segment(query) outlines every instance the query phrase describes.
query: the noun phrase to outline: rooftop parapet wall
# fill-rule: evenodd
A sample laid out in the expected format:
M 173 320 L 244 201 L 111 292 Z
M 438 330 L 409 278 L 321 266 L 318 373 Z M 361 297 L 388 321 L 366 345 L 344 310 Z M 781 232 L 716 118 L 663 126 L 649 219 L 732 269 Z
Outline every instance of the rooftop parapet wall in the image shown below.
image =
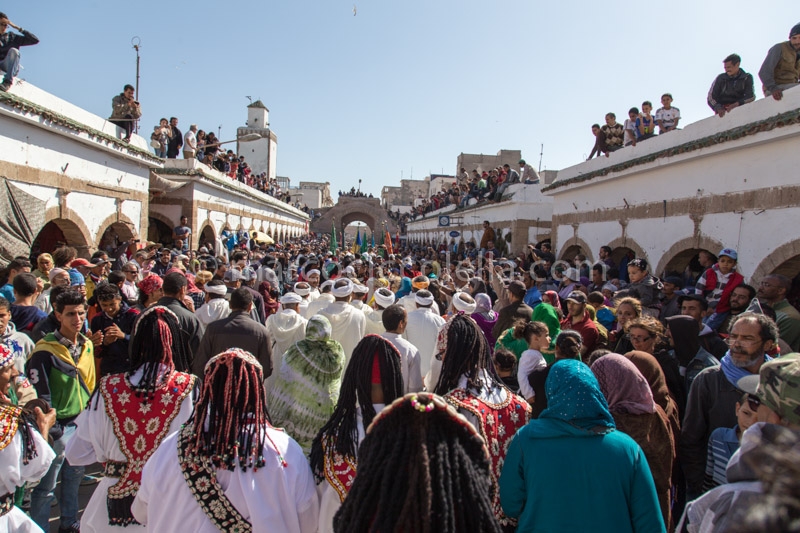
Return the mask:
M 302 220 L 308 220 L 309 216 L 304 212 L 267 194 L 233 179 L 222 173 L 194 159 L 166 159 L 164 163 L 164 168 L 155 170 L 156 174 L 168 180 L 187 182 L 193 180 L 202 180 L 214 185 L 223 191 L 227 191 L 232 194 L 241 196 L 260 203 L 272 209 Z
M 770 141 L 782 137 L 798 135 L 800 122 L 800 88 L 785 91 L 783 100 L 777 101 L 771 98 L 762 99 L 735 109 L 721 118 L 715 115 L 688 125 L 683 129 L 665 134 L 611 153 L 609 157 L 599 157 L 559 171 L 556 181 L 542 190 L 557 197 L 566 191 L 595 185 L 624 176 L 648 171 L 659 167 L 686 162 L 693 159 L 724 151 L 735 150 L 745 145 Z
M 129 143 L 122 142 L 118 133 L 118 127 L 105 119 L 42 90 L 27 82 L 21 81 L 14 84 L 9 92 L 0 92 L 0 116 L 8 116 L 33 125 L 51 130 L 55 133 L 69 137 L 77 141 L 114 154 L 121 157 L 132 158 L 145 162 L 150 166 L 160 166 L 162 160 L 154 155 L 149 149 L 148 142 L 141 136 L 133 135 Z M 108 100 L 109 114 L 111 109 L 111 95 Z

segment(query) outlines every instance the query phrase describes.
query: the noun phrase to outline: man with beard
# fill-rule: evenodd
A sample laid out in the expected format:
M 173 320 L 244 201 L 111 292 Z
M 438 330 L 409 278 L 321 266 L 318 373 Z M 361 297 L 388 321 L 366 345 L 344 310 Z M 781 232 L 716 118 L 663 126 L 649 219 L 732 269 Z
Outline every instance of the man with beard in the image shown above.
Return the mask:
M 718 333 L 725 335 L 730 333 L 732 324 L 736 321 L 737 317 L 746 310 L 756 294 L 756 289 L 750 285 L 742 284 L 733 289 L 731 293 L 729 303 L 730 309 L 726 316 L 721 318 L 723 319 L 717 329 Z
M 701 496 L 707 455 L 707 445 L 711 432 L 718 427 L 732 427 L 737 424 L 736 413 L 736 404 L 742 393 L 736 385 L 741 378 L 750 375 L 758 375 L 761 366 L 772 358 L 765 354 L 772 350 L 778 338 L 778 329 L 774 321 L 765 315 L 746 312 L 739 315 L 733 325 L 727 342 L 729 349 L 721 361 L 721 365 L 703 370 L 694 380 L 688 398 L 678 450 L 678 456 L 688 484 L 687 501 Z
M 783 91 L 799 85 L 800 75 L 800 24 L 796 24 L 790 31 L 789 40 L 774 45 L 769 51 L 759 71 L 759 76 L 763 84 L 764 97 L 772 96 L 776 101 L 782 99 Z

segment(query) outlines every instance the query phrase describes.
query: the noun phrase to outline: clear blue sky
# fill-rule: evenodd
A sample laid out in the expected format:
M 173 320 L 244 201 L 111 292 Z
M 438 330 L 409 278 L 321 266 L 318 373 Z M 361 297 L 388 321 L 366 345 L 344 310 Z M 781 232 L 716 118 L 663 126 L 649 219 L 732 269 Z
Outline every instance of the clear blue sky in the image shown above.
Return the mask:
M 589 128 L 611 110 L 624 120 L 627 109 L 649 98 L 657 106 L 661 93 L 672 92 L 685 124 L 711 115 L 704 101 L 713 78 L 722 71 L 722 59 L 732 51 L 741 54 L 743 68 L 755 75 L 770 46 L 787 38 L 790 27 L 800 20 L 797 0 L 775 0 L 762 6 L 739 0 L 546 2 L 537 0 L 314 0 L 144 1 L 136 2 L 27 0 L 2 6 L 11 20 L 39 36 L 41 44 L 23 50 L 23 79 L 104 117 L 110 113 L 110 99 L 135 78 L 135 57 L 130 38 L 142 38 L 140 98 L 144 113 L 141 129 L 146 135 L 161 116 L 178 116 L 183 130 L 192 122 L 209 131 L 221 126 L 224 140 L 231 139 L 246 120 L 247 95 L 260 99 L 270 108 L 270 123 L 278 138 L 277 173 L 297 181 L 330 181 L 334 194 L 363 180 L 362 189 L 377 195 L 383 185 L 398 185 L 400 177 L 420 179 L 430 173 L 454 173 L 459 152 L 495 154 L 499 149 L 521 149 L 526 160 L 538 166 L 540 144 L 544 144 L 543 168 L 560 169 L 583 160 L 594 142 Z M 792 13 L 793 19 L 781 19 L 781 13 Z

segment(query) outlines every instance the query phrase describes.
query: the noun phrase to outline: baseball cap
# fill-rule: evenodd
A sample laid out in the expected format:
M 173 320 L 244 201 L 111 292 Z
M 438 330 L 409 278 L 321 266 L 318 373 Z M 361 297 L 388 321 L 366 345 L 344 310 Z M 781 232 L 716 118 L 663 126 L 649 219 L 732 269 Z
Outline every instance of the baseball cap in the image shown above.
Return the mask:
M 683 289 L 684 285 L 683 279 L 677 276 L 669 276 L 663 279 L 664 283 L 669 283 L 679 288 L 679 289 Z
M 579 304 L 585 304 L 587 301 L 587 297 L 583 292 L 579 291 L 571 291 L 566 299 L 568 301 L 572 301 Z
M 251 281 L 255 279 L 256 279 L 256 274 L 255 270 L 249 267 L 247 267 L 243 269 L 241 273 L 241 277 L 243 281 Z
M 738 254 L 734 249 L 730 248 L 724 248 L 719 252 L 718 256 L 726 256 L 734 260 L 734 261 L 738 261 Z
M 98 257 L 96 258 L 92 258 L 90 261 L 92 267 L 94 267 L 101 266 L 110 262 Z
M 79 267 L 81 266 L 85 267 L 87 266 L 91 266 L 91 263 L 87 260 L 83 258 L 76 258 L 70 263 L 70 267 L 73 268 Z
M 742 390 L 758 397 L 761 402 L 790 424 L 800 425 L 800 353 L 790 353 L 763 364 L 758 375 L 747 376 L 737 381 L 737 386 Z
M 241 272 L 235 269 L 231 269 L 226 271 L 223 277 L 223 281 L 230 282 L 241 281 L 243 276 Z

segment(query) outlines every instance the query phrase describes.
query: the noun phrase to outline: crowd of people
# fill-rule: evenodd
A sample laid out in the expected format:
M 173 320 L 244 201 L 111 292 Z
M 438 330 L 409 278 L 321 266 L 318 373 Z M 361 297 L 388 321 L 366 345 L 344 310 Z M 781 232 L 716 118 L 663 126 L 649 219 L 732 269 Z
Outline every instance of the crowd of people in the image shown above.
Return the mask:
M 656 126 L 660 135 L 677 129 L 680 118 L 680 110 L 672 105 L 672 95 L 666 92 L 661 98 L 662 107 L 652 116 L 653 104 L 649 101 L 643 101 L 640 111 L 636 106 L 630 109 L 624 124 L 619 124 L 614 113 L 605 114 L 605 125 L 593 124 L 591 128 L 595 142 L 588 159 L 603 154 L 607 157 L 613 152 L 627 146 L 634 146 L 640 142 L 656 136 Z M 800 24 L 796 24 L 789 32 L 789 40 L 779 43 L 771 47 L 758 73 L 764 96 L 781 101 L 784 91 L 800 85 Z M 741 68 L 741 57 L 734 53 L 723 59 L 724 72 L 716 77 L 708 93 L 707 102 L 715 114 L 721 117 L 735 108 L 754 101 L 756 97 L 753 76 Z
M 463 166 L 455 180 L 449 186 L 427 198 L 421 196 L 407 217 L 411 221 L 447 206 L 456 205 L 457 209 L 464 208 L 470 205 L 501 202 L 509 185 L 521 183 L 526 184 L 538 184 L 540 180 L 538 172 L 522 158 L 518 163 L 519 167 L 519 173 L 507 163 L 490 170 L 481 172 L 474 168 L 469 174 Z
M 787 499 L 770 466 L 798 452 L 800 357 L 800 312 L 789 302 L 793 281 L 775 273 L 752 288 L 737 271 L 738 254 L 731 248 L 699 255 L 700 272 L 674 272 L 657 279 L 644 259 L 600 249 L 595 264 L 582 254 L 557 262 L 548 241 L 528 246 L 517 255 L 499 253 L 488 220 L 480 243 L 455 256 L 443 246 L 375 247 L 358 254 L 331 248 L 327 237 L 295 239 L 266 247 L 245 239 L 230 248 L 189 250 L 185 224 L 175 228 L 172 247 L 148 244 L 115 257 L 99 250 L 88 261 L 67 247 L 12 261 L 0 276 L 0 387 L 3 419 L 0 452 L 6 505 L 0 521 L 14 531 L 47 529 L 55 486 L 60 476 L 60 531 L 171 530 L 188 525 L 194 530 L 368 531 L 388 529 L 454 531 L 715 531 L 713 524 L 729 523 L 754 532 L 775 514 L 753 515 L 752 509 L 778 507 L 796 514 L 797 497 Z M 104 473 L 81 517 L 77 493 L 87 465 L 103 463 Z M 748 495 L 747 503 L 730 502 L 731 493 Z

